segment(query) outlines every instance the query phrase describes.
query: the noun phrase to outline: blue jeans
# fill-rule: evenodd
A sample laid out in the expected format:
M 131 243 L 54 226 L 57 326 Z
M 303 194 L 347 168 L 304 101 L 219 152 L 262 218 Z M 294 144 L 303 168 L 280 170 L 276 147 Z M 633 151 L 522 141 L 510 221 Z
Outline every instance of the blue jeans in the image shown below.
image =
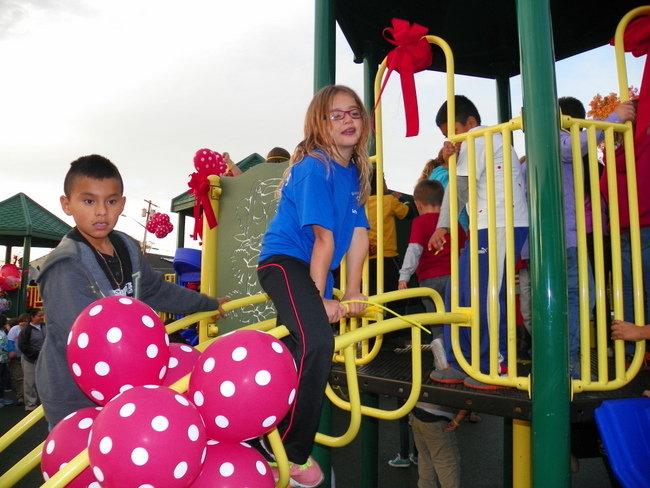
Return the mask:
M 630 237 L 629 233 L 621 234 L 621 249 L 623 284 L 624 320 L 634 322 L 633 287 L 632 282 L 631 254 Z M 645 313 L 644 315 L 645 323 L 648 323 L 648 313 L 650 310 L 650 295 L 647 288 L 650 284 L 650 227 L 641 227 L 640 232 L 641 258 L 643 269 L 643 282 L 645 294 Z
M 488 229 L 480 229 L 477 234 L 479 253 L 479 296 L 480 342 L 481 372 L 489 373 L 489 335 L 487 302 L 488 290 Z M 470 240 L 468 239 L 459 257 L 459 306 L 471 306 L 471 297 L 470 254 L 469 250 Z M 499 350 L 501 356 L 507 361 L 507 337 L 505 272 L 504 272 L 499 295 Z M 528 235 L 528 227 L 514 227 L 515 262 L 519 259 L 522 246 Z M 471 344 L 470 328 L 463 327 L 460 331 L 460 343 L 462 351 L 466 358 L 470 358 Z M 459 367 L 455 359 L 451 346 L 451 340 L 450 327 L 446 327 L 444 331 L 445 347 L 449 364 L 458 369 Z M 497 242 L 498 246 L 505 246 L 505 242 Z M 505 260 L 501 265 L 505 271 Z

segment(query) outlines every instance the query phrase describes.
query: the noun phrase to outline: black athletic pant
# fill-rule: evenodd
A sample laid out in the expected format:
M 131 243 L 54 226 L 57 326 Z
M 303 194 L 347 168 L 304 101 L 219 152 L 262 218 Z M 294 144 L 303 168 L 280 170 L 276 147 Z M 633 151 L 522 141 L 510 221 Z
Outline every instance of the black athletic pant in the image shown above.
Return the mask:
M 258 263 L 258 278 L 261 286 L 271 299 L 276 309 L 278 324 L 287 326 L 291 334 L 282 340 L 293 355 L 298 371 L 298 389 L 295 403 L 279 426 L 288 459 L 295 464 L 304 464 L 311 453 L 319 423 L 321 407 L 325 389 L 330 373 L 334 343 L 333 332 L 328 320 L 322 300 L 309 272 L 309 265 L 292 257 L 277 255 Z

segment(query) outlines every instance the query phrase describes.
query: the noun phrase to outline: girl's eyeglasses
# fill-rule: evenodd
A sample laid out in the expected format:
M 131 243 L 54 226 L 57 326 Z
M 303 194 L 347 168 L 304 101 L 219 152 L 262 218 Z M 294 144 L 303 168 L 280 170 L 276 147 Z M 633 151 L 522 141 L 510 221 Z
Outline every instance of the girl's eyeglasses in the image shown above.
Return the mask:
M 331 121 L 342 121 L 345 117 L 346 113 L 353 119 L 358 119 L 362 118 L 362 110 L 358 108 L 347 110 L 332 110 L 328 116 Z

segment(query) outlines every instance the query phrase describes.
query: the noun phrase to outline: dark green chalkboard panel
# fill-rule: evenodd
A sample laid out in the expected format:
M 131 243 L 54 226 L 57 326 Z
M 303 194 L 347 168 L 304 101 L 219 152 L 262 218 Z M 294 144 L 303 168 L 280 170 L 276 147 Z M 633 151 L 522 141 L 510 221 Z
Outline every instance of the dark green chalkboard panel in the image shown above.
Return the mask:
M 288 163 L 264 163 L 254 166 L 240 176 L 221 178 L 222 190 L 218 220 L 218 254 L 217 267 L 219 296 L 227 295 L 233 299 L 256 294 L 261 291 L 256 277 L 256 267 L 262 238 L 270 220 L 275 214 L 277 203 L 276 191 L 282 175 Z M 224 320 L 219 320 L 220 332 L 226 332 L 244 325 L 252 324 L 273 317 L 275 313 L 272 304 L 268 304 L 247 307 L 233 312 Z

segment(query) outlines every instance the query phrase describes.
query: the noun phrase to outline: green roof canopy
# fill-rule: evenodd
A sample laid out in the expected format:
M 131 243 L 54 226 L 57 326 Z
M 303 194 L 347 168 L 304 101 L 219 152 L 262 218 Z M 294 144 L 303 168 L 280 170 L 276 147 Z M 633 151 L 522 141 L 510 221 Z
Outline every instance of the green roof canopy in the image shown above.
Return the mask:
M 69 232 L 72 227 L 40 205 L 23 193 L 18 193 L 0 203 L 0 245 L 11 246 L 22 246 L 26 236 L 31 237 L 31 245 L 37 247 L 54 247 L 59 243 L 63 236 Z

